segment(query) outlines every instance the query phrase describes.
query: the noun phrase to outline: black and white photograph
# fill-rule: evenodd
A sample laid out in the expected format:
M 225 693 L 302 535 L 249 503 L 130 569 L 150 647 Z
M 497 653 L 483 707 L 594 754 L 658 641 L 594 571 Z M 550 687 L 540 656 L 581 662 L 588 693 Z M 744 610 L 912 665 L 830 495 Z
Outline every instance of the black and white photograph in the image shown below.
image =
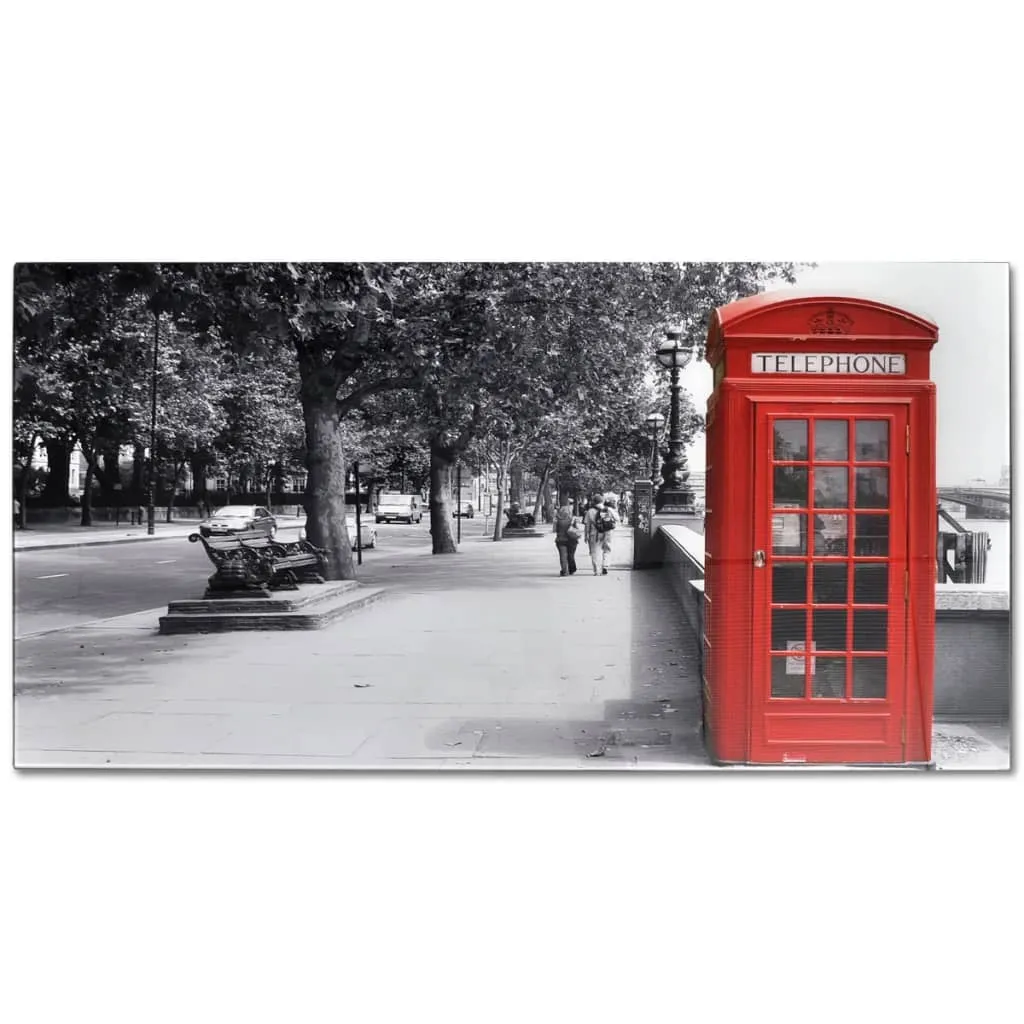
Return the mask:
M 0 852 L 5 957 L 0 1016 L 21 1024 L 563 1024 L 577 1020 L 908 1024 L 1013 1018 L 1021 896 L 1019 633 L 1020 259 L 1018 39 L 995 4 L 652 3 L 246 3 L 55 3 L 4 7 L 3 284 L 9 557 L 3 561 L 8 690 Z
M 1005 263 L 461 263 L 19 264 L 15 271 L 14 465 L 15 738 L 17 767 L 622 770 L 816 766 L 1007 770 L 1010 762 L 1010 649 L 1009 272 Z

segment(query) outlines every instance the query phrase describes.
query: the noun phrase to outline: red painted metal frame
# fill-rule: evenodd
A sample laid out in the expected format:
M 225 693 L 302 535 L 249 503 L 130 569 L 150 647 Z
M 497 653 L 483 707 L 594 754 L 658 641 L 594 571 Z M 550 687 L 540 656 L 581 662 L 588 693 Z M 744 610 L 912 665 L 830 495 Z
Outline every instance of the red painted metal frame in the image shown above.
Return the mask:
M 704 664 L 705 732 L 712 758 L 725 763 L 776 763 L 785 754 L 817 763 L 851 762 L 918 763 L 929 761 L 933 701 L 935 588 L 935 386 L 929 379 L 930 350 L 937 340 L 936 326 L 906 311 L 864 299 L 775 295 L 757 295 L 714 311 L 706 351 L 718 383 L 708 402 L 706 552 Z M 890 650 L 890 665 L 902 661 L 905 676 L 894 685 L 902 695 L 898 745 L 865 755 L 867 747 L 841 735 L 841 721 L 830 720 L 800 748 L 791 745 L 772 754 L 763 747 L 766 701 L 754 699 L 765 669 L 763 651 L 767 604 L 755 589 L 753 555 L 760 530 L 770 529 L 767 450 L 756 448 L 757 410 L 762 403 L 791 417 L 820 415 L 824 406 L 873 409 L 909 426 L 909 455 L 901 437 L 890 440 L 904 455 L 906 504 L 899 524 L 894 504 L 889 529 L 906 537 L 907 592 L 903 651 Z M 750 355 L 754 352 L 812 352 L 899 353 L 906 355 L 906 374 L 898 376 L 855 376 L 752 373 Z M 898 599 L 897 615 L 903 617 L 903 579 L 890 592 L 890 606 Z
M 767 552 L 767 566 L 753 574 L 753 598 L 751 696 L 751 761 L 759 762 L 845 763 L 850 762 L 902 763 L 905 759 L 902 726 L 905 710 L 905 667 L 906 603 L 904 597 L 907 538 L 907 457 L 904 445 L 906 409 L 886 400 L 869 405 L 861 401 L 809 400 L 799 405 L 762 402 L 755 400 L 755 501 L 754 546 Z M 887 606 L 887 690 L 885 699 L 770 698 L 770 573 L 777 559 L 772 552 L 771 509 L 771 426 L 776 418 L 814 420 L 846 418 L 854 419 L 884 419 L 889 425 L 889 553 L 882 561 L 889 566 Z M 819 565 L 831 556 L 813 553 L 813 533 L 807 532 L 809 552 L 805 565 Z M 848 600 L 844 603 L 847 613 L 845 653 L 853 654 L 848 638 L 853 629 L 853 604 Z M 848 552 L 854 555 L 854 533 L 848 521 Z M 848 447 L 853 447 L 853 433 L 848 431 Z M 841 561 L 852 568 L 853 562 L 846 556 Z M 851 506 L 848 520 L 858 514 Z M 877 515 L 870 509 L 859 514 Z M 813 602 L 804 602 L 810 611 Z

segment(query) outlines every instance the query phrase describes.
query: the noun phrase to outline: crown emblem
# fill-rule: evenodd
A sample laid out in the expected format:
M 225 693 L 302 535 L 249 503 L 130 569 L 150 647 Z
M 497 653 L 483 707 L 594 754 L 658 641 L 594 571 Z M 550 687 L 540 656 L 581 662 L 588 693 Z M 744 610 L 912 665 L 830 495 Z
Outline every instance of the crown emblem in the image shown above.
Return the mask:
M 836 313 L 833 309 L 829 308 L 810 318 L 809 323 L 810 333 L 820 335 L 832 335 L 848 333 L 853 324 L 852 319 L 842 313 Z

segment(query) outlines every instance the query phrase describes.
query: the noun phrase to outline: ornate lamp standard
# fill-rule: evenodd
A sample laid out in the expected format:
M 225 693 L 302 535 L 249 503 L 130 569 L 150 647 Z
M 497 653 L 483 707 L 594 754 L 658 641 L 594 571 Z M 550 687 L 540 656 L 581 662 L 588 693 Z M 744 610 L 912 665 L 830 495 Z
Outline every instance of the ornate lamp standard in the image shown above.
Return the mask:
M 658 348 L 656 354 L 659 363 L 671 371 L 671 396 L 668 449 L 662 468 L 663 481 L 655 495 L 655 508 L 657 512 L 688 514 L 693 511 L 694 495 L 687 482 L 685 447 L 680 424 L 680 370 L 689 363 L 693 356 L 693 349 L 685 347 L 681 340 L 681 330 L 671 328 L 666 331 L 666 339 Z
M 153 535 L 155 531 L 155 498 L 156 476 L 156 430 L 157 408 L 157 376 L 159 345 L 159 337 L 160 315 L 159 311 L 154 311 L 154 322 L 153 355 L 152 363 L 151 382 L 150 456 L 149 473 L 147 484 L 147 535 Z
M 665 421 L 665 417 L 661 413 L 652 412 L 646 418 L 645 423 L 651 438 L 651 478 L 652 482 L 656 482 L 657 478 L 657 443 L 659 432 Z

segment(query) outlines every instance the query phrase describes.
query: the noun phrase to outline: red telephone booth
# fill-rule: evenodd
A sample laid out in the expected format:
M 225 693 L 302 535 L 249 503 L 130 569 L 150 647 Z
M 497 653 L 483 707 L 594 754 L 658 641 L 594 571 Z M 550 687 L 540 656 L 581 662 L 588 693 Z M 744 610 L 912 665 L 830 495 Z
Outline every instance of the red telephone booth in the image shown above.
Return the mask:
M 928 763 L 931 757 L 935 598 L 935 385 L 929 381 L 930 350 L 937 340 L 936 326 L 898 308 L 855 298 L 791 297 L 780 293 L 752 296 L 714 311 L 706 349 L 716 384 L 707 406 L 704 675 L 705 732 L 712 757 L 720 763 Z

